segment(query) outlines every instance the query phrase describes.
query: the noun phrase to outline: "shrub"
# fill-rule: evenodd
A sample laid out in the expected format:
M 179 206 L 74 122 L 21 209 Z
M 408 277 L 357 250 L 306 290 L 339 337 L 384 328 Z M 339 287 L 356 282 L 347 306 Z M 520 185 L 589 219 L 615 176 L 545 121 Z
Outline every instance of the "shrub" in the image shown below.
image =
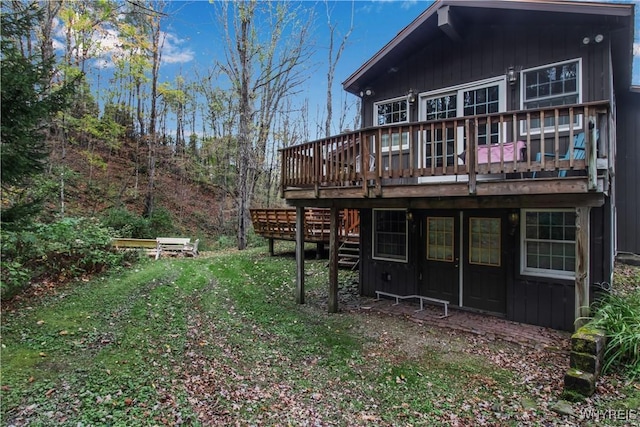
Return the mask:
M 621 367 L 633 378 L 640 377 L 640 289 L 636 289 L 626 295 L 607 294 L 599 303 L 593 318 L 589 324 L 595 328 L 605 330 L 607 334 L 607 344 L 604 355 L 603 372 L 609 371 L 614 367 Z
M 220 235 L 216 241 L 214 247 L 214 249 L 227 249 L 235 247 L 237 244 L 237 242 L 235 238 L 230 236 L 224 235 Z
M 173 234 L 174 230 L 173 221 L 170 213 L 165 209 L 161 208 L 155 209 L 150 218 L 146 218 L 129 211 L 125 208 L 111 208 L 102 219 L 105 225 L 115 230 L 117 237 L 140 238 L 155 238 L 161 236 L 169 236 Z
M 125 208 L 113 208 L 108 210 L 103 218 L 103 223 L 114 230 L 118 237 L 131 238 L 155 238 L 151 234 L 148 221 L 143 217 L 129 211 Z
M 152 234 L 151 238 L 163 236 L 171 236 L 175 231 L 173 223 L 173 220 L 169 211 L 163 208 L 155 208 L 148 220 L 149 228 Z
M 114 252 L 111 247 L 110 241 L 114 234 L 113 230 L 105 227 L 98 220 L 83 218 L 65 218 L 49 224 L 37 223 L 25 230 L 17 231 L 2 230 L 2 279 L 0 283 L 3 299 L 13 296 L 34 280 L 43 280 L 47 278 L 58 281 L 65 281 L 87 274 L 99 273 L 124 263 L 128 255 Z

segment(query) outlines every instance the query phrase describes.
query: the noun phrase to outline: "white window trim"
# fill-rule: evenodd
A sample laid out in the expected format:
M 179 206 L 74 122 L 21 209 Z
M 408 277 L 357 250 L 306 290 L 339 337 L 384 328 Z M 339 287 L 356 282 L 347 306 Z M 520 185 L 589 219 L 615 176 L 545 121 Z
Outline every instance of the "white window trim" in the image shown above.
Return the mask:
M 418 116 L 420 121 L 426 121 L 425 101 L 434 98 L 438 98 L 447 95 L 456 94 L 456 114 L 464 112 L 464 102 L 462 92 L 469 89 L 479 89 L 495 85 L 499 85 L 499 104 L 498 108 L 499 112 L 507 112 L 507 87 L 506 76 L 502 75 L 482 80 L 472 81 L 462 84 L 419 93 L 418 98 Z M 459 127 L 457 131 L 457 141 L 456 154 L 459 155 L 464 152 L 464 131 L 463 127 Z M 419 149 L 419 157 L 426 151 L 426 138 L 419 132 L 420 141 L 418 145 Z M 506 142 L 507 128 L 506 122 L 500 132 L 500 138 L 502 142 Z M 458 157 L 458 164 L 464 163 Z M 456 117 L 465 117 L 462 115 L 456 115 Z
M 575 271 L 572 272 L 566 271 L 543 269 L 531 268 L 526 267 L 526 212 L 573 212 L 577 214 L 575 210 L 567 209 L 521 209 L 520 214 L 520 274 L 530 276 L 550 278 L 565 280 L 575 280 Z M 577 241 L 575 241 L 575 253 L 577 258 Z
M 406 96 L 402 96 L 379 101 L 374 103 L 373 115 L 373 122 L 376 126 L 384 128 L 385 127 L 398 126 L 410 122 L 410 107 L 409 102 Z M 393 103 L 391 102 L 405 101 L 407 109 L 407 120 L 383 125 L 378 125 L 378 106 L 384 104 Z M 397 152 L 401 151 L 409 150 L 409 137 L 408 132 L 403 132 L 399 134 L 402 142 L 402 135 L 406 133 L 406 143 L 403 143 L 397 146 L 393 146 L 392 144 L 387 147 L 381 147 L 381 152 Z M 384 131 L 382 133 L 384 136 Z
M 526 91 L 524 75 L 525 73 L 555 66 L 577 62 L 578 76 L 577 84 L 578 94 L 577 104 L 582 103 L 583 95 L 583 87 L 582 83 L 583 75 L 582 58 L 576 58 L 568 60 L 546 64 L 526 69 L 521 70 L 519 78 L 520 83 L 520 110 L 524 110 L 525 98 Z M 534 135 L 540 135 L 543 129 L 545 134 L 555 132 L 555 126 L 532 128 L 527 130 L 525 121 L 521 121 L 520 126 L 520 136 L 526 136 L 527 134 Z M 567 132 L 573 127 L 574 130 L 582 130 L 583 126 L 582 115 L 577 115 L 576 118 L 577 124 L 562 125 L 558 127 L 559 132 Z
M 377 208 L 372 210 L 372 234 L 371 238 L 372 246 L 371 255 L 372 253 L 372 259 L 393 262 L 404 263 L 408 263 L 408 244 L 409 240 L 408 227 L 408 221 L 406 217 L 407 209 L 381 209 Z M 376 228 L 375 224 L 376 218 L 376 211 L 401 211 L 405 212 L 405 257 L 404 259 L 380 257 L 375 255 L 375 244 L 376 240 L 375 238 Z
M 447 94 L 471 88 L 477 88 L 491 85 L 502 82 L 506 86 L 506 77 L 504 75 L 481 80 L 466 82 L 466 83 L 457 85 L 419 93 L 419 99 L 437 97 Z M 501 98 L 501 108 L 504 101 L 504 106 L 506 109 L 506 92 L 504 95 L 504 99 Z M 424 120 L 424 111 L 420 111 L 419 116 L 421 120 Z

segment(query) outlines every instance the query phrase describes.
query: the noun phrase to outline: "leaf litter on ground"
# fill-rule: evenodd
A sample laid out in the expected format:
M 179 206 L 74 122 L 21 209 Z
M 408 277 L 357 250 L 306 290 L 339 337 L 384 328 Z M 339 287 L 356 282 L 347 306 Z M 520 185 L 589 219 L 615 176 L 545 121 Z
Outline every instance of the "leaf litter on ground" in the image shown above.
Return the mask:
M 144 366 L 135 361 L 102 367 L 104 385 L 117 376 L 121 366 L 137 366 L 140 383 L 150 382 L 146 395 L 131 387 L 87 387 L 81 393 L 78 389 L 80 378 L 43 383 L 39 392 L 54 406 L 42 403 L 25 392 L 25 398 L 12 408 L 3 408 L 3 418 L 10 417 L 15 425 L 27 425 L 40 419 L 37 412 L 50 407 L 50 418 L 66 422 L 80 419 L 77 412 L 87 411 L 85 392 L 100 407 L 111 406 L 119 410 L 98 418 L 108 423 L 175 425 L 344 425 L 348 426 L 443 425 L 582 425 L 588 422 L 579 417 L 583 408 L 612 408 L 638 401 L 638 390 L 614 375 L 602 377 L 595 397 L 574 405 L 576 416 L 558 415 L 549 408 L 561 398 L 563 376 L 568 364 L 567 352 L 528 348 L 479 335 L 416 324 L 405 319 L 366 311 L 326 314 L 326 261 L 307 261 L 307 304 L 299 306 L 293 302 L 292 257 L 271 258 L 258 251 L 229 252 L 198 260 L 200 285 L 193 284 L 188 276 L 195 271 L 191 260 L 171 262 L 167 269 L 140 285 L 143 289 L 122 299 L 128 303 L 106 313 L 95 307 L 89 320 L 106 319 L 108 330 L 96 330 L 91 336 L 59 333 L 76 329 L 61 327 L 49 334 L 61 339 L 107 342 L 91 349 L 94 353 L 129 345 L 144 356 Z M 119 331 L 141 309 L 135 299 L 142 299 L 150 336 L 138 342 L 122 342 Z M 358 289 L 352 273 L 340 272 L 341 304 Z M 36 327 L 48 327 L 49 317 L 39 316 L 37 301 L 29 302 L 33 324 L 44 321 Z M 52 363 L 68 363 L 71 370 L 79 369 L 56 352 L 45 357 Z M 175 296 L 163 297 L 162 291 L 171 288 Z M 3 393 L 16 386 L 2 383 Z M 188 267 L 187 278 L 177 271 Z M 61 376 L 68 374 L 60 364 Z M 113 357 L 124 360 L 117 352 Z M 39 384 L 40 378 L 28 383 Z

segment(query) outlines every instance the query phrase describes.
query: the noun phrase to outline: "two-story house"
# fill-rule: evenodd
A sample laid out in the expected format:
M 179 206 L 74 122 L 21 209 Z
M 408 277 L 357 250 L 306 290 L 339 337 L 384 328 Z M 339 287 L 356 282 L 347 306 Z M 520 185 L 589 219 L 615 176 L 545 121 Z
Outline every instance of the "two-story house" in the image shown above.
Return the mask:
M 634 4 L 552 1 L 441 0 L 434 3 L 342 83 L 345 90 L 361 98 L 362 129 L 282 150 L 282 195 L 302 218 L 304 207 L 331 207 L 334 226 L 341 208 L 360 210 L 360 292 L 373 297 L 378 290 L 399 295 L 418 295 L 450 301 L 450 305 L 532 324 L 570 330 L 592 300 L 598 283 L 611 282 L 615 251 L 640 253 L 640 92 L 631 86 L 634 25 Z M 333 233 L 330 251 L 330 310 L 337 310 L 337 238 Z M 298 301 L 304 301 L 304 259 L 298 254 Z

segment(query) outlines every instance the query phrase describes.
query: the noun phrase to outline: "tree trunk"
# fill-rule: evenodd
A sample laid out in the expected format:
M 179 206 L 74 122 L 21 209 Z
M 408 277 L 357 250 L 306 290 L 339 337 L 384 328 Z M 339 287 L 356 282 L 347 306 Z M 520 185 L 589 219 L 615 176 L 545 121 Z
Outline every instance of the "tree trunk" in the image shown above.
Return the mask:
M 152 68 L 151 91 L 151 99 L 149 129 L 148 144 L 148 175 L 147 192 L 145 198 L 144 216 L 149 217 L 153 214 L 154 206 L 154 191 L 155 183 L 156 161 L 157 135 L 156 127 L 157 113 L 157 92 L 159 69 L 161 60 L 160 19 L 161 14 L 156 14 L 151 17 L 152 41 Z M 157 12 L 161 12 L 161 8 Z
M 238 146 L 239 152 L 239 172 L 237 194 L 238 192 L 238 249 L 242 250 L 246 248 L 247 243 L 248 217 L 248 211 L 251 198 L 249 175 L 251 159 L 251 118 L 253 115 L 253 107 L 249 96 L 251 72 L 251 64 L 248 51 L 249 47 L 249 36 L 250 18 L 253 14 L 253 8 L 250 13 L 246 14 L 241 17 L 240 33 L 238 43 L 238 52 L 241 72 L 239 85 L 240 107 Z

